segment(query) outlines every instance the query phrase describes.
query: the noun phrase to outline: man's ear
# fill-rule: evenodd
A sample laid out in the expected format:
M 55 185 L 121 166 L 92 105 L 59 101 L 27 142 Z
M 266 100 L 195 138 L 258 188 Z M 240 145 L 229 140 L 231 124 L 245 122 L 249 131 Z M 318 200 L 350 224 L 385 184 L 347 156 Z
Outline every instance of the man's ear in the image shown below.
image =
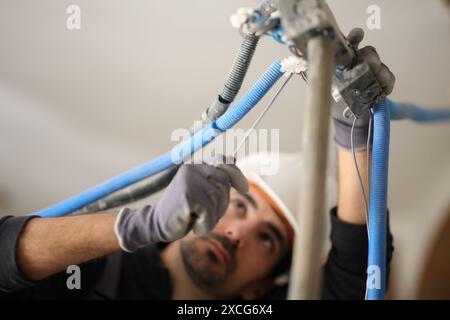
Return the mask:
M 275 285 L 273 279 L 265 279 L 267 280 L 263 280 L 251 285 L 241 293 L 241 295 L 242 299 L 247 300 L 255 300 L 261 298 L 267 294 Z

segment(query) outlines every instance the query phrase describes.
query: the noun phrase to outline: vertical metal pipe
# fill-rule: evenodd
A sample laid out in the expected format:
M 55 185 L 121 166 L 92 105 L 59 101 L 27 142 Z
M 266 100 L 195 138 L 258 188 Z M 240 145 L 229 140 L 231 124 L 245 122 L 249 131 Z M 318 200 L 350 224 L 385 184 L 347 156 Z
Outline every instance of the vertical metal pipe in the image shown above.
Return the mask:
M 331 102 L 331 85 L 332 75 L 334 71 L 333 46 L 332 39 L 321 36 L 309 40 L 307 49 L 309 63 L 308 80 L 309 84 L 306 95 L 302 137 L 302 153 L 304 157 L 304 166 L 300 183 L 301 192 L 299 196 L 300 204 L 297 216 L 299 224 L 299 235 L 296 239 L 294 246 L 294 253 L 288 299 L 320 299 L 321 286 L 322 260 L 324 241 L 325 218 L 324 214 L 326 169 Z

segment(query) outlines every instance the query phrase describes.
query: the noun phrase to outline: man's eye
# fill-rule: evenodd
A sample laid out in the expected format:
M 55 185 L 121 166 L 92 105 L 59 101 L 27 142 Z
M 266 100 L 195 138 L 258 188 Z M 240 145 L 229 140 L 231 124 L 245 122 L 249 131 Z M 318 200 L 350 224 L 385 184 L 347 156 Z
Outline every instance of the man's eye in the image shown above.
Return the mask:
M 244 202 L 239 200 L 235 200 L 234 202 L 234 206 L 236 211 L 239 215 L 243 215 L 244 216 L 247 212 L 247 207 L 245 203 Z
M 273 249 L 274 247 L 274 241 L 272 237 L 269 234 L 265 233 L 260 233 L 259 237 L 263 244 L 263 245 L 269 249 Z

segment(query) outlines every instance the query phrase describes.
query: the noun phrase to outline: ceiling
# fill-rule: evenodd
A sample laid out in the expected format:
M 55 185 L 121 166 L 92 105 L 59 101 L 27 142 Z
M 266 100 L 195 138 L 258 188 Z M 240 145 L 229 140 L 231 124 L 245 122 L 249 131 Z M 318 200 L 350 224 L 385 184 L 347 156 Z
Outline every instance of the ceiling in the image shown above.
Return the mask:
M 66 7 L 74 1 L 52 0 L 31 1 L 15 0 L 1 0 L 0 5 L 0 146 L 0 206 L 4 212 L 25 213 L 64 198 L 168 150 L 174 143 L 168 138 L 175 128 L 190 127 L 220 90 L 240 41 L 239 35 L 230 26 L 229 17 L 240 6 L 256 6 L 259 1 L 214 1 L 202 0 L 180 1 L 161 1 L 80 0 L 75 2 L 81 9 L 81 30 L 71 31 L 66 28 Z M 329 2 L 344 32 L 355 26 L 365 27 L 367 6 L 375 3 L 381 7 L 382 30 L 367 31 L 366 42 L 373 44 L 397 76 L 397 85 L 392 98 L 397 101 L 410 101 L 430 107 L 449 105 L 450 71 L 449 14 L 441 1 L 401 0 L 335 0 Z M 391 199 L 393 206 L 405 211 L 414 206 L 410 198 L 418 199 L 430 190 L 430 186 L 450 162 L 449 125 L 422 126 L 406 122 L 393 124 L 391 160 Z M 305 84 L 292 81 L 279 102 L 262 123 L 263 128 L 280 128 L 281 150 L 298 150 Z M 248 87 L 274 59 L 288 56 L 287 49 L 266 38 L 260 44 L 244 88 Z M 253 112 L 240 126 L 246 127 L 257 114 Z

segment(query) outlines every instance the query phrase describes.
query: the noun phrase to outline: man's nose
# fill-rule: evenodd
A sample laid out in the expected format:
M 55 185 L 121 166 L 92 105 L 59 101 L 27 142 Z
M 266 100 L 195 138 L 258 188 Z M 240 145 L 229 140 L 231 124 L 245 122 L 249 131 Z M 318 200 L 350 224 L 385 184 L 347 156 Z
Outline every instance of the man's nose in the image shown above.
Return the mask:
M 246 238 L 250 235 L 254 223 L 253 223 L 249 221 L 237 221 L 237 222 L 230 225 L 226 228 L 225 233 L 228 238 L 235 249 L 236 249 L 240 248 L 244 246 L 246 242 Z
M 243 240 L 244 239 L 240 238 L 239 234 L 235 228 L 228 228 L 226 231 L 226 235 L 230 242 L 232 246 L 236 249 L 237 249 L 243 245 Z

